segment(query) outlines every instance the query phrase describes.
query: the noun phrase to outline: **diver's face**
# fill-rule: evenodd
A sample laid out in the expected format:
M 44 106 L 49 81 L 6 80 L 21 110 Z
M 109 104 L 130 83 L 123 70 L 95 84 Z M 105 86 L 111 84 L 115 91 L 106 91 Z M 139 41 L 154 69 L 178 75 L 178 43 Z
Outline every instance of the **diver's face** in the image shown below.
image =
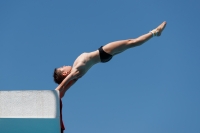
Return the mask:
M 71 71 L 72 67 L 70 66 L 63 66 L 57 69 L 61 71 L 63 76 L 67 76 Z

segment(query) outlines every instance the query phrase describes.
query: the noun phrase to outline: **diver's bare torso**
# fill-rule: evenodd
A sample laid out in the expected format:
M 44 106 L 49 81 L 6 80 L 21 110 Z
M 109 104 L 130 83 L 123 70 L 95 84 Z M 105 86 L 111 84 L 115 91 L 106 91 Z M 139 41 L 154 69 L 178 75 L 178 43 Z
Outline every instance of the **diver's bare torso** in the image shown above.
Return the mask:
M 81 78 L 93 65 L 100 62 L 99 51 L 97 50 L 92 52 L 87 53 L 83 53 L 79 56 L 77 58 L 74 62 L 73 66 L 72 67 L 72 72 L 74 71 L 78 71 L 78 73 L 77 78 Z

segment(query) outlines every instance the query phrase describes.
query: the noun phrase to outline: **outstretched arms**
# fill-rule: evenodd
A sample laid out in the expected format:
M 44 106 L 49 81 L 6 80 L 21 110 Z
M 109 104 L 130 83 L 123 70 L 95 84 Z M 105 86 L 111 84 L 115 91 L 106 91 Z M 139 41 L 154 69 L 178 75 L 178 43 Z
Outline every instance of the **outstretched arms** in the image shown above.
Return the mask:
M 67 90 L 77 81 L 79 76 L 77 75 L 79 75 L 79 71 L 77 70 L 72 70 L 70 74 L 66 76 L 64 80 L 59 84 L 55 90 L 59 90 L 61 98 L 62 98 Z
M 75 80 L 72 80 L 67 84 L 61 88 L 59 90 L 58 87 L 56 89 L 57 91 L 58 89 L 60 93 L 60 98 L 62 98 L 65 94 L 65 93 L 77 80 L 78 79 L 73 79 Z

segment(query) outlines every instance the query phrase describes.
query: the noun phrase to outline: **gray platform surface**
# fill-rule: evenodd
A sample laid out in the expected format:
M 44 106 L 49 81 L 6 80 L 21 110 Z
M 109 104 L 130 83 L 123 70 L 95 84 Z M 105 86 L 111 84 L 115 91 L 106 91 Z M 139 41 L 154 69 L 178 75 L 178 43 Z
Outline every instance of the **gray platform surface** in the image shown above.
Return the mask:
M 60 133 L 60 106 L 59 95 L 58 91 L 52 90 L 41 90 L 43 91 L 35 90 L 24 90 L 22 91 L 0 91 L 0 133 Z

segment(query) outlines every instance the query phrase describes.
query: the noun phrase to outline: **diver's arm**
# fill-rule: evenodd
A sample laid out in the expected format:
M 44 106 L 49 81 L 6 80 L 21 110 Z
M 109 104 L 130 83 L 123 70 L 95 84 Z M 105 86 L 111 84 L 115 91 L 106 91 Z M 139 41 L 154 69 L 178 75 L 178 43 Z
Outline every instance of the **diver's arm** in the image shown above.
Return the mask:
M 70 74 L 66 76 L 64 80 L 59 84 L 55 90 L 59 90 L 61 97 L 63 97 L 65 93 L 77 80 L 79 76 L 77 75 L 79 75 L 79 71 L 75 70 L 72 70 Z
M 64 97 L 65 93 L 71 86 L 77 82 L 77 79 L 73 79 L 75 80 L 71 80 L 69 83 L 62 87 L 63 88 L 59 90 L 60 96 L 60 98 Z

